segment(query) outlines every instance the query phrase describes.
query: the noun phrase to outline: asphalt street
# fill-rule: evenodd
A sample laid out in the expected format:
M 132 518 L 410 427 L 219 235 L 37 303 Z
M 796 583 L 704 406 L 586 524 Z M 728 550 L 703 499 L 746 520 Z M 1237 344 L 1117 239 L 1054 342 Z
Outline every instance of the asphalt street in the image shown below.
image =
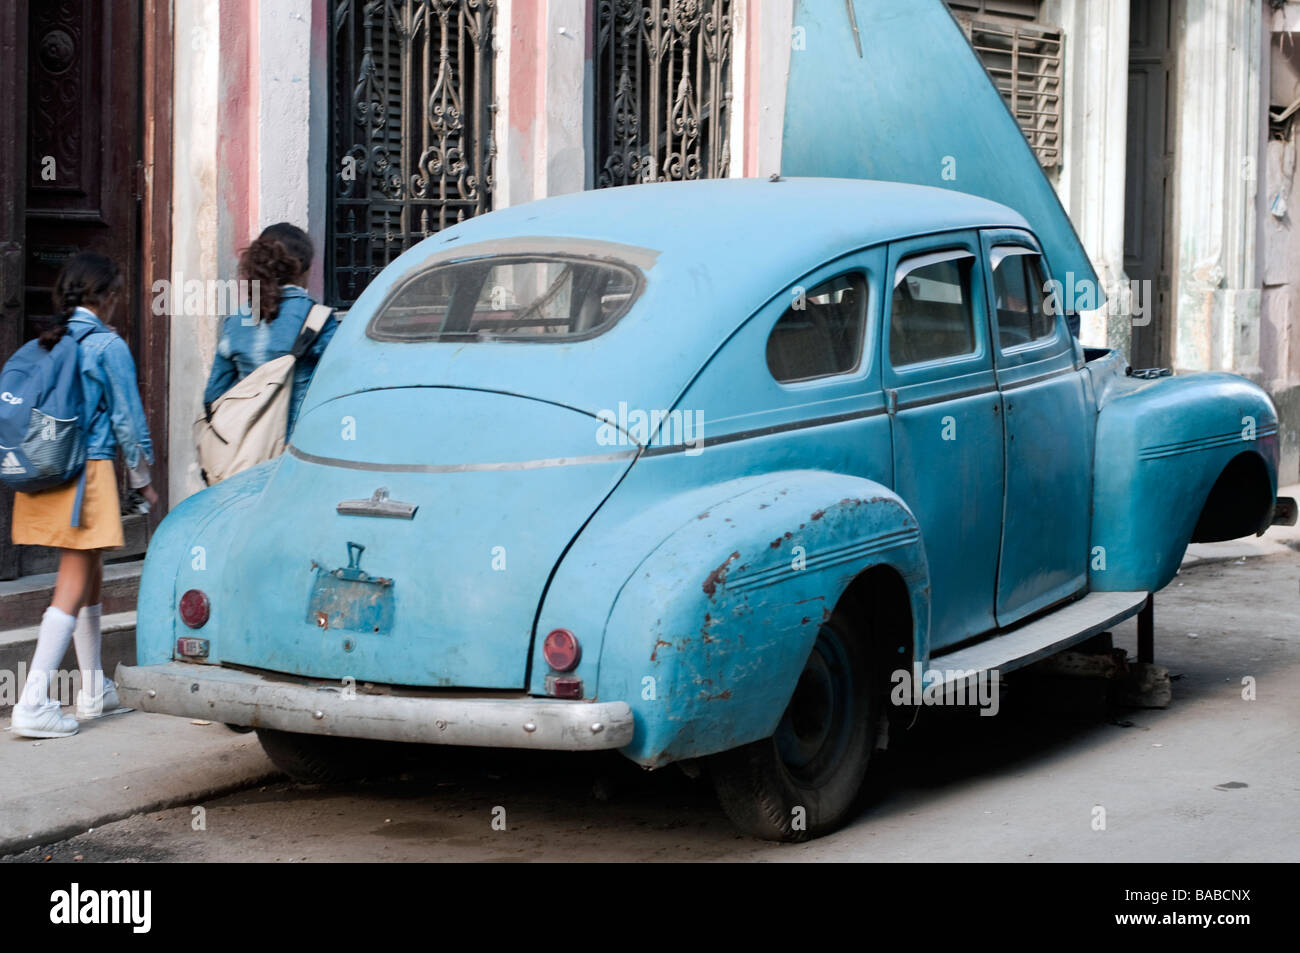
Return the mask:
M 1295 861 L 1300 855 L 1300 554 L 1188 566 L 1157 600 L 1157 659 L 1173 676 L 1173 702 L 1166 710 L 1107 707 L 1092 690 L 1061 692 L 1059 684 L 1026 679 L 1008 684 L 997 717 L 933 709 L 890 753 L 888 773 L 856 821 L 838 833 L 808 844 L 775 846 L 735 834 L 714 799 L 707 777 L 692 778 L 676 768 L 647 773 L 614 755 L 599 756 L 427 748 L 414 753 L 388 781 L 305 787 L 274 779 L 232 794 L 133 816 L 7 859 L 32 862 L 153 861 L 479 861 L 586 860 L 935 861 Z M 1135 653 L 1135 626 L 1131 620 L 1115 630 L 1115 644 Z

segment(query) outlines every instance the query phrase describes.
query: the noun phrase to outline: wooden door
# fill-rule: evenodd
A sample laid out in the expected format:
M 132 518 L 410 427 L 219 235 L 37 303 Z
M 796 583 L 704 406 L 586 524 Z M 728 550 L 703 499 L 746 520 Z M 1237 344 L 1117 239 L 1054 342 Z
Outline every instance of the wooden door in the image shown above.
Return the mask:
M 0 96 L 6 104 L 0 122 L 0 190 L 7 204 L 0 213 L 0 245 L 5 266 L 0 339 L 0 360 L 4 360 L 23 342 L 35 336 L 52 311 L 51 291 L 60 266 L 75 251 L 94 250 L 114 258 L 124 270 L 129 298 L 116 319 L 116 328 L 141 363 L 142 341 L 141 221 L 142 183 L 142 8 L 140 0 L 64 0 L 60 3 L 9 1 L 0 15 Z M 11 496 L 5 491 L 0 498 L 0 578 L 52 570 L 54 553 L 35 547 L 14 547 L 10 542 Z M 120 556 L 144 550 L 146 530 L 144 519 L 128 521 L 128 549 Z
M 1134 316 L 1132 344 L 1128 357 L 1134 368 L 1168 366 L 1171 360 L 1172 320 L 1171 222 L 1174 151 L 1173 105 L 1175 52 L 1170 38 L 1173 27 L 1171 0 L 1134 0 L 1130 9 L 1130 47 L 1128 95 L 1124 262 L 1129 281 L 1138 281 L 1144 314 Z

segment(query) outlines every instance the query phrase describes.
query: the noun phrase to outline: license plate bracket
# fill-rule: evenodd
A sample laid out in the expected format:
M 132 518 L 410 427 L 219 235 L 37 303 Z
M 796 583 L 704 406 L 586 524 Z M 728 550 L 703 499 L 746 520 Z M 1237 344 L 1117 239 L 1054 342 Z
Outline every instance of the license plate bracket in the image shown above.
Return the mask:
M 307 610 L 307 621 L 324 630 L 337 629 L 381 635 L 392 630 L 394 615 L 394 581 L 390 578 L 369 575 L 360 569 L 360 558 L 365 546 L 348 542 L 349 562 L 347 567 L 330 570 L 313 560 L 312 567 L 314 574 Z

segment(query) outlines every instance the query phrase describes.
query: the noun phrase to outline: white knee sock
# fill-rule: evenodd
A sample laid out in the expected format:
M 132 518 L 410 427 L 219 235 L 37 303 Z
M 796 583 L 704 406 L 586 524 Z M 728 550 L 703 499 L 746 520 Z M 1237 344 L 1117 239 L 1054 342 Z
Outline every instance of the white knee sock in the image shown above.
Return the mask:
M 46 609 L 41 621 L 36 648 L 25 688 L 23 702 L 29 705 L 39 705 L 49 699 L 51 674 L 57 671 L 71 640 L 76 618 L 52 605 Z
M 102 604 L 83 607 L 78 615 L 73 633 L 73 637 L 81 680 L 81 686 L 88 694 L 95 695 L 102 693 L 104 676 L 101 653 L 101 626 Z

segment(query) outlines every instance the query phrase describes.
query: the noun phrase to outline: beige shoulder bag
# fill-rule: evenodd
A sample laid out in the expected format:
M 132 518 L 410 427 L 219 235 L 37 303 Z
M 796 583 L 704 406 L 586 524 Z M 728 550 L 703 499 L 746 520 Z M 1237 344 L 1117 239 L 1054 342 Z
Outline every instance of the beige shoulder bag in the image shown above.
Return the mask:
M 234 385 L 213 403 L 209 413 L 195 422 L 193 433 L 204 478 L 208 485 L 213 485 L 235 474 L 279 455 L 284 451 L 294 369 L 297 360 L 309 350 L 333 311 L 328 306 L 317 304 L 312 306 L 291 352 L 262 365 Z

